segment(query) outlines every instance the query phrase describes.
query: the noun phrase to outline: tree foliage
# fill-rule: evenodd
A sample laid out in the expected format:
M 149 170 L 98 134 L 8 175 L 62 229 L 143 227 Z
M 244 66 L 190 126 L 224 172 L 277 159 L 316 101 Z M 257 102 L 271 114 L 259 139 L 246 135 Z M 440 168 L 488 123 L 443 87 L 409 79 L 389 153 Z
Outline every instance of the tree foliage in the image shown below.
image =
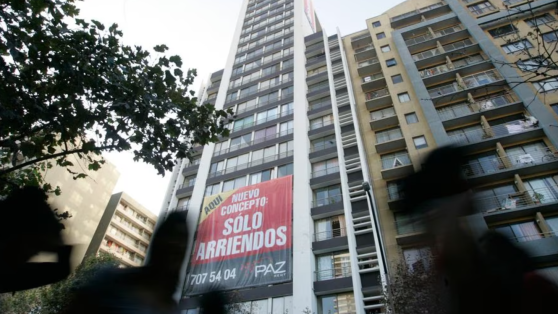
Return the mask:
M 89 170 L 97 170 L 104 161 L 96 156 L 105 151 L 132 151 L 136 161 L 140 160 L 153 165 L 160 175 L 172 169 L 178 159 L 191 157 L 195 144 L 204 145 L 228 134 L 226 123 L 231 115 L 230 111 L 217 110 L 210 104 L 199 105 L 193 91 L 188 90 L 196 75 L 195 69 L 183 70 L 180 56 L 166 56 L 168 47 L 164 45 L 154 46 L 155 55 L 139 46 L 131 47 L 120 43 L 123 35 L 116 24 L 107 27 L 95 20 L 89 22 L 78 18 L 79 11 L 72 0 L 0 1 L 0 121 L 0 178 L 4 184 L 14 178 L 8 175 L 42 161 L 52 161 L 63 167 L 71 166 L 68 156 L 74 153 L 86 161 Z M 76 178 L 86 176 L 82 173 L 72 173 Z
M 439 275 L 433 269 L 433 267 L 424 267 L 425 264 L 419 262 L 411 269 L 404 264 L 398 264 L 391 275 L 385 291 L 385 302 L 391 313 L 404 314 L 443 314 L 442 292 L 442 288 Z
M 14 295 L 5 294 L 0 297 L 0 313 L 7 314 L 51 314 L 60 313 L 69 303 L 75 291 L 83 286 L 101 270 L 110 267 L 116 267 L 119 263 L 117 258 L 113 255 L 101 251 L 98 256 L 86 258 L 75 271 L 65 280 L 52 285 L 15 293 Z

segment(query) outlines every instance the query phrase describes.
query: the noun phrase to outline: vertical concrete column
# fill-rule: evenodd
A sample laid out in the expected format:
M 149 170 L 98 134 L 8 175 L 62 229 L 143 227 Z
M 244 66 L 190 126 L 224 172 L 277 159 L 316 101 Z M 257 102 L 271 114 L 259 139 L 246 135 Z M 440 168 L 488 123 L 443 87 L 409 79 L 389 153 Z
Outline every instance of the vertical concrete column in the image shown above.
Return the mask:
M 504 148 L 503 147 L 500 142 L 497 142 L 496 144 L 496 148 L 498 156 L 502 162 L 502 165 L 506 168 L 510 168 L 512 167 L 512 163 L 508 156 L 507 155 Z
M 483 114 L 481 117 L 481 125 L 484 130 L 486 137 L 488 137 L 489 138 L 494 136 L 494 133 L 489 124 L 487 120 Z
M 542 233 L 546 235 L 553 235 L 553 230 L 551 229 L 541 213 L 537 211 L 536 216 L 536 222 L 538 225 Z

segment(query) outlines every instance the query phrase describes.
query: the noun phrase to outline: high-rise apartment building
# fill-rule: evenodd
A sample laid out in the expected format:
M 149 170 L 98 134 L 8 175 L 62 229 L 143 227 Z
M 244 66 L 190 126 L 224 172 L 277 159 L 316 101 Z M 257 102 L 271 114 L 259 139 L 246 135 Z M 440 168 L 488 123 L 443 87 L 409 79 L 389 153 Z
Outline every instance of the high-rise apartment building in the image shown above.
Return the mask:
M 94 256 L 100 251 L 113 254 L 119 259 L 122 266 L 127 267 L 135 267 L 143 265 L 151 238 L 157 221 L 157 216 L 152 213 L 124 192 L 120 192 L 112 195 L 108 203 L 85 255 L 87 256 Z
M 233 108 L 236 114 L 230 137 L 215 144 L 197 148 L 198 153 L 192 162 L 186 161 L 175 169 L 161 216 L 173 210 L 188 210 L 189 248 L 192 261 L 200 257 L 195 250 L 198 224 L 214 209 L 204 199 L 216 200 L 215 195 L 293 174 L 292 237 L 292 278 L 282 283 L 240 288 L 236 296 L 251 312 L 384 313 L 381 286 L 394 263 L 405 261 L 411 267 L 429 255 L 431 249 L 425 245 L 422 227 L 415 218 L 401 212 L 400 180 L 420 168 L 423 159 L 433 148 L 453 144 L 466 148 L 468 159 L 462 170 L 474 188 L 479 213 L 466 218 L 478 234 L 490 229 L 501 231 L 529 251 L 541 267 L 552 273 L 558 250 L 554 234 L 558 229 L 558 175 L 556 105 L 556 78 L 548 77 L 536 82 L 524 82 L 523 67 L 506 66 L 524 57 L 516 53 L 524 47 L 537 46 L 538 40 L 513 42 L 506 36 L 511 33 L 525 37 L 542 21 L 541 41 L 556 42 L 556 36 L 549 24 L 556 20 L 554 1 L 409 0 L 366 22 L 366 29 L 343 37 L 324 33 L 309 1 L 244 1 L 225 69 L 212 74 L 201 99 L 222 108 Z M 187 288 L 181 305 L 186 312 L 196 312 L 196 296 Z M 185 287 L 205 280 L 193 272 L 191 262 L 185 272 Z M 533 67 L 534 60 L 520 60 L 521 65 Z

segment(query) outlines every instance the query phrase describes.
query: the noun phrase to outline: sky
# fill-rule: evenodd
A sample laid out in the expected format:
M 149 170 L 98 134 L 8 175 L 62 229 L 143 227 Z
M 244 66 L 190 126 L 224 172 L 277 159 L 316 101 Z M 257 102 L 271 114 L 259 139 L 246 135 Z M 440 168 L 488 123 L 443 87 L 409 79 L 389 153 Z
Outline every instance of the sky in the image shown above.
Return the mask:
M 233 35 L 242 0 L 86 0 L 79 3 L 80 17 L 87 20 L 94 19 L 106 25 L 117 23 L 124 34 L 123 43 L 129 45 L 138 45 L 148 49 L 159 44 L 168 45 L 170 55 L 180 55 L 184 63 L 183 68 L 197 68 L 198 77 L 191 89 L 197 92 L 203 80 L 207 79 L 210 74 L 224 67 Z M 161 209 L 171 174 L 167 173 L 165 177 L 159 176 L 153 167 L 141 162 L 134 162 L 132 153 L 105 153 L 105 158 L 116 166 L 121 175 L 114 192 L 124 191 L 141 204 L 157 215 Z M 365 20 L 382 13 L 404 0 L 383 1 L 379 0 L 314 0 L 314 6 L 322 26 L 329 35 L 336 33 L 337 26 L 343 36 L 366 28 Z

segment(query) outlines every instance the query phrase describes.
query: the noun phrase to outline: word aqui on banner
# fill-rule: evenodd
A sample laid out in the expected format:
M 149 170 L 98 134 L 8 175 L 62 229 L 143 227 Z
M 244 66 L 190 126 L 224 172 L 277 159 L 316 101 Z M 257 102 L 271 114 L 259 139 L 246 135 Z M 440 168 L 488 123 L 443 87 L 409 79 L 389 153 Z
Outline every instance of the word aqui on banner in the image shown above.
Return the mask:
M 185 291 L 187 295 L 199 294 L 209 290 L 226 290 L 278 283 L 292 280 L 292 175 L 206 197 L 203 204 L 198 225 L 198 232 L 193 254 L 189 266 L 189 271 Z

